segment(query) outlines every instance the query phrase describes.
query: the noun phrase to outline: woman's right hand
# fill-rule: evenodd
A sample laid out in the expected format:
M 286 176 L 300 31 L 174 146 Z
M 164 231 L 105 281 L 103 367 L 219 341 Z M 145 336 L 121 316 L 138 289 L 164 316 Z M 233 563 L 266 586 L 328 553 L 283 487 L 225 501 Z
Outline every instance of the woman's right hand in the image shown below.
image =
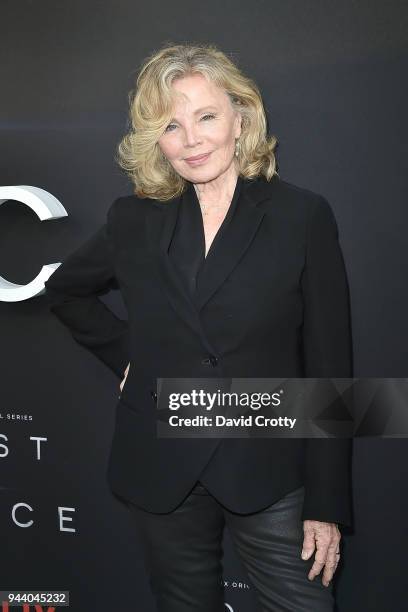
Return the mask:
M 126 381 L 129 370 L 130 365 L 130 361 L 125 371 L 125 375 L 123 379 L 120 384 L 120 392 L 124 391 L 123 390 L 123 387 Z

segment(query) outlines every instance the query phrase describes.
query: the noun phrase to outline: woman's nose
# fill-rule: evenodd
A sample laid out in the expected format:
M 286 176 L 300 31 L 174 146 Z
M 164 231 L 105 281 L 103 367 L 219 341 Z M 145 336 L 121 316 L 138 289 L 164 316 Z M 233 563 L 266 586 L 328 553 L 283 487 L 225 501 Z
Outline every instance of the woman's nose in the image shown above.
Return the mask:
M 191 147 L 195 146 L 200 143 L 200 139 L 198 134 L 195 128 L 193 127 L 187 127 L 185 130 L 185 146 Z

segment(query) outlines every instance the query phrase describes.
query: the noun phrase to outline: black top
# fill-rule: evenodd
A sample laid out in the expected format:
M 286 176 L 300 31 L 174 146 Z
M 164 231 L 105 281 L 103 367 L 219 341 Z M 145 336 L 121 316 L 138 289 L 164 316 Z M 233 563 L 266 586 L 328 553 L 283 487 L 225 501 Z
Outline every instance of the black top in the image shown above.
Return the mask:
M 215 236 L 206 257 L 205 254 L 205 239 L 203 221 L 200 205 L 193 183 L 188 182 L 186 191 L 182 195 L 179 207 L 176 225 L 170 245 L 168 253 L 188 292 L 193 298 L 198 287 L 199 280 L 204 273 L 208 273 L 211 268 L 211 256 L 218 242 L 223 237 L 236 209 L 243 178 L 238 176 L 232 200 L 226 215 Z

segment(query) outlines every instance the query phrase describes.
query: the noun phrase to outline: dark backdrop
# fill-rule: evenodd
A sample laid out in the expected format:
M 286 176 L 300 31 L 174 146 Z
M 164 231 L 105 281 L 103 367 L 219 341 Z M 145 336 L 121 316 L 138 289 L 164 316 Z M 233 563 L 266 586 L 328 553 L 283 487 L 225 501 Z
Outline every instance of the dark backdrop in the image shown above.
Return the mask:
M 407 208 L 407 55 L 408 9 L 405 1 L 222 1 L 207 0 L 202 4 L 189 1 L 1 0 L 0 126 L 1 130 L 0 185 L 34 185 L 50 191 L 64 203 L 70 217 L 42 224 L 30 210 L 11 200 L 0 207 L 0 275 L 22 285 L 35 277 L 44 263 L 59 262 L 103 221 L 106 210 L 116 196 L 132 193 L 132 186 L 114 162 L 114 150 L 126 127 L 127 95 L 143 57 L 166 42 L 213 42 L 232 56 L 260 86 L 268 113 L 269 129 L 279 138 L 278 159 L 281 178 L 323 194 L 335 210 L 349 278 L 352 301 L 356 377 L 406 377 L 408 369 Z M 153 610 L 136 535 L 129 516 L 109 492 L 104 477 L 119 383 L 106 367 L 72 341 L 67 331 L 46 311 L 40 296 L 20 303 L 1 303 L 0 506 L 1 554 L 0 589 L 70 589 L 73 611 Z M 404 575 L 408 548 L 407 440 L 355 439 L 354 450 L 354 530 L 343 534 L 343 560 L 337 574 L 337 596 L 341 612 L 406 610 Z M 226 600 L 234 612 L 252 612 L 252 590 L 226 536 Z M 30 505 L 19 510 L 19 519 L 35 521 L 30 527 L 19 527 L 11 519 L 11 509 L 16 502 Z M 121 316 L 127 316 L 117 292 L 103 299 Z M 64 525 L 76 531 L 60 531 L 58 519 L 59 506 L 74 520 Z M 44 437 L 39 454 L 33 436 Z

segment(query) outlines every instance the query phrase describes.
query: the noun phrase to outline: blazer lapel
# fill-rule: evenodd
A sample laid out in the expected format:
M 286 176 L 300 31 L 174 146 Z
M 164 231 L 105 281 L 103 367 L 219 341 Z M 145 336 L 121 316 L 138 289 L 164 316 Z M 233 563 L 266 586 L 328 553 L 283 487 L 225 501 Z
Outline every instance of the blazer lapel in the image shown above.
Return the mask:
M 198 311 L 186 290 L 168 254 L 169 245 L 175 228 L 181 197 L 176 197 L 164 203 L 152 203 L 151 209 L 146 216 L 146 229 L 148 246 L 152 255 L 154 265 L 160 282 L 172 307 L 190 328 L 200 336 L 203 344 L 211 354 L 215 354 L 216 350 L 207 339 L 203 329 Z
M 207 255 L 205 265 L 200 277 L 199 287 L 193 300 L 187 292 L 168 254 L 169 245 L 174 232 L 181 199 L 181 196 L 164 203 L 152 203 L 151 209 L 146 216 L 146 229 L 148 243 L 159 279 L 170 302 L 177 313 L 201 338 L 204 345 L 210 353 L 217 354 L 215 347 L 211 345 L 201 324 L 200 311 L 229 275 L 249 247 L 265 214 L 258 206 L 261 202 L 270 197 L 270 188 L 265 179 L 242 179 L 234 213 L 219 242 L 214 242 Z
M 250 245 L 264 216 L 265 212 L 257 207 L 262 198 L 262 194 L 253 182 L 242 180 L 234 213 L 219 242 L 215 239 L 207 255 L 204 267 L 201 273 L 195 299 L 196 308 L 200 311 L 225 280 L 235 267 Z

